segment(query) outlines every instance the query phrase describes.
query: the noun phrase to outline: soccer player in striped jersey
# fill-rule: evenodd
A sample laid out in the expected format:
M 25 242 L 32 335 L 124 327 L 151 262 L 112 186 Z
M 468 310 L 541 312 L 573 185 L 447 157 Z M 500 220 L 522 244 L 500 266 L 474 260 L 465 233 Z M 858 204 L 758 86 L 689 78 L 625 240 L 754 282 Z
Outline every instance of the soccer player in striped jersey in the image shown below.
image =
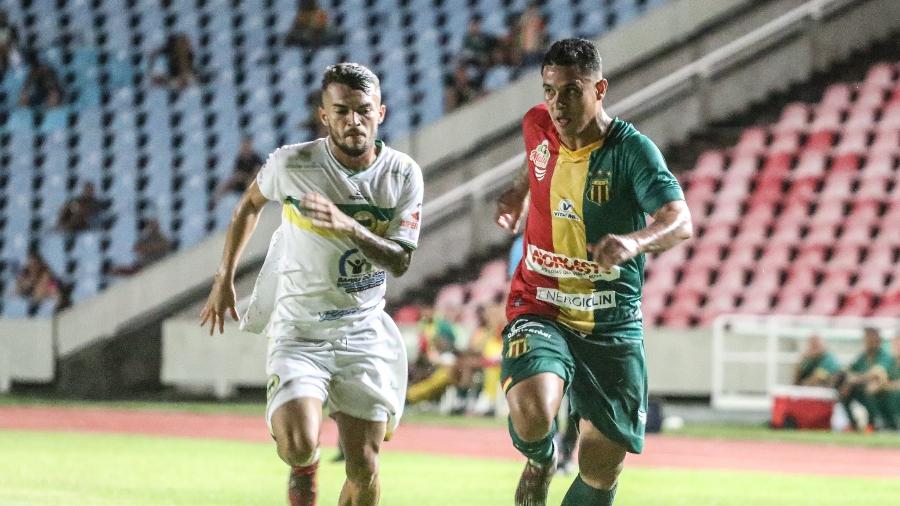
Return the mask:
M 513 277 L 506 310 L 510 323 L 504 330 L 502 380 L 510 409 L 509 430 L 514 445 L 528 460 L 516 490 L 515 505 L 523 506 L 544 505 L 556 462 L 554 418 L 566 390 L 570 394 L 573 410 L 580 418 L 579 474 L 564 497 L 563 506 L 612 505 L 626 452 L 642 452 L 647 400 L 647 388 L 640 303 L 645 253 L 667 250 L 693 235 L 690 215 L 681 189 L 654 143 L 624 120 L 610 117 L 602 107 L 608 83 L 602 76 L 600 55 L 591 41 L 568 38 L 554 43 L 544 57 L 541 71 L 545 101 L 525 114 L 523 129 L 528 161 L 498 202 L 497 224 L 515 232 L 529 194 L 522 260 Z M 647 226 L 646 214 L 654 220 Z

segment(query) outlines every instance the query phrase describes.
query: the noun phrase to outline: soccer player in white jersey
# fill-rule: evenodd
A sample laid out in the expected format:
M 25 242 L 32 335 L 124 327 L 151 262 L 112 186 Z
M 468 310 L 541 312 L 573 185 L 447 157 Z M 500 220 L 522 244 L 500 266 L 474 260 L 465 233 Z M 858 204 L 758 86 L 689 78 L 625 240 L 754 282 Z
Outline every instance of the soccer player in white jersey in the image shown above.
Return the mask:
M 201 314 L 201 324 L 222 332 L 226 313 L 237 321 L 233 280 L 240 253 L 252 234 L 263 206 L 270 200 L 282 203 L 282 223 L 275 233 L 240 328 L 265 333 L 269 338 L 267 365 L 268 382 L 266 417 L 281 459 L 291 467 L 288 491 L 291 506 L 315 504 L 319 437 L 325 403 L 337 424 L 346 458 L 346 479 L 338 503 L 343 506 L 376 505 L 379 499 L 378 456 L 381 442 L 389 438 L 402 414 L 407 376 L 405 349 L 396 325 L 384 311 L 385 270 L 398 277 L 406 271 L 418 240 L 423 191 L 421 170 L 410 157 L 376 140 L 378 126 L 385 117 L 378 79 L 370 70 L 358 64 L 344 63 L 327 68 L 322 81 L 322 104 L 318 114 L 329 136 L 309 142 L 285 146 L 273 152 L 235 209 L 227 235 L 224 251 L 207 304 Z

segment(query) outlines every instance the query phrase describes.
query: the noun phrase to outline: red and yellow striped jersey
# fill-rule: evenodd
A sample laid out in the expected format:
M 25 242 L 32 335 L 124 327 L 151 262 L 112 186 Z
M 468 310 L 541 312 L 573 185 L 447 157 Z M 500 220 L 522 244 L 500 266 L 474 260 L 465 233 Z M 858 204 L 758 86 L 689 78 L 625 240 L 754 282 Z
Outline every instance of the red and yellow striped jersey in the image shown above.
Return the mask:
M 575 151 L 562 145 L 545 105 L 541 104 L 531 109 L 523 119 L 523 131 L 528 157 L 530 201 L 524 235 L 522 259 L 513 277 L 507 309 L 508 319 L 527 314 L 548 317 L 584 334 L 610 334 L 639 337 L 642 333 L 640 301 L 643 278 L 644 256 L 640 255 L 608 271 L 601 270 L 589 257 L 587 248 L 606 234 L 626 234 L 645 228 L 645 215 L 653 213 L 666 202 L 684 199 L 680 185 L 668 169 L 658 148 L 630 124 L 617 118 L 613 120 L 604 139 Z

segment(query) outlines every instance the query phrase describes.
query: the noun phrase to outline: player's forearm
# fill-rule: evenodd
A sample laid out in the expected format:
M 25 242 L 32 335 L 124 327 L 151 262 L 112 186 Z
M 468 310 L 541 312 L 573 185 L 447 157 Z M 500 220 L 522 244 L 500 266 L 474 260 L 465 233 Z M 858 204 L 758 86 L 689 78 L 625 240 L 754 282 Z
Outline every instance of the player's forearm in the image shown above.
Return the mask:
M 671 248 L 692 236 L 693 232 L 690 214 L 684 201 L 675 201 L 667 204 L 654 214 L 654 222 L 650 225 L 629 235 L 637 241 L 639 249 L 643 253 L 661 252 Z
M 516 172 L 512 181 L 509 191 L 516 195 L 517 198 L 524 200 L 527 196 L 529 192 L 528 167 L 527 161 Z
M 349 236 L 369 260 L 397 277 L 402 276 L 408 269 L 412 253 L 396 242 L 379 236 L 357 223 L 353 228 Z
M 223 255 L 216 275 L 233 281 L 238 262 L 245 247 L 257 225 L 261 210 L 249 203 L 242 201 L 233 213 L 232 220 L 227 231 Z

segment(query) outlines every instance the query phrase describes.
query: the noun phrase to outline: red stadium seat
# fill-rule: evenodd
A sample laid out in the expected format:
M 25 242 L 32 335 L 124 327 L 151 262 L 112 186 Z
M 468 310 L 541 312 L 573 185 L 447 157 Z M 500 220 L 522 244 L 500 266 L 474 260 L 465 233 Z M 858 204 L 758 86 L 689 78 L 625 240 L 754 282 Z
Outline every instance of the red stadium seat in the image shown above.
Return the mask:
M 732 243 L 741 245 L 741 248 L 752 248 L 768 241 L 767 232 L 767 224 L 758 226 L 753 224 L 742 223 L 740 229 L 735 237 L 733 238 Z
M 800 139 L 801 135 L 799 132 L 791 131 L 785 131 L 783 132 L 775 132 L 771 143 L 768 148 L 768 152 L 770 155 L 780 155 L 787 154 L 789 155 L 797 152 L 800 146 Z
M 737 293 L 743 289 L 745 279 L 747 278 L 747 271 L 743 268 L 733 268 L 727 269 L 723 268 L 718 271 L 715 283 L 711 292 L 732 293 Z
M 393 318 L 398 325 L 407 324 L 414 324 L 418 322 L 420 316 L 420 312 L 418 307 L 414 305 L 407 305 L 400 308 L 393 314 Z
M 860 156 L 854 153 L 846 153 L 842 154 L 837 154 L 828 173 L 830 174 L 845 173 L 851 175 L 858 173 L 860 166 Z
M 818 195 L 817 192 L 818 180 L 810 178 L 806 178 L 793 181 L 785 198 L 785 202 L 789 205 L 799 203 L 804 204 L 808 204 L 814 201 Z
M 900 291 L 889 293 L 881 298 L 880 302 L 876 308 L 871 312 L 871 316 L 875 316 L 896 317 L 900 312 Z
M 819 179 L 825 175 L 825 171 L 827 156 L 825 152 L 812 150 L 814 151 L 804 151 L 800 157 L 796 166 L 791 175 L 795 180 L 808 178 Z
M 777 300 L 772 310 L 772 312 L 776 314 L 795 315 L 805 313 L 805 303 L 806 293 L 785 293 L 783 292 L 778 295 Z
M 873 129 L 876 125 L 876 107 L 880 106 L 880 101 L 878 105 L 872 105 L 868 103 L 862 104 L 851 109 L 847 119 L 842 128 L 846 131 L 867 131 Z
M 836 225 L 844 222 L 844 207 L 843 200 L 834 198 L 828 199 L 823 197 L 819 202 L 815 211 L 811 217 L 810 222 L 814 224 L 827 224 Z
M 844 292 L 850 285 L 851 274 L 849 271 L 829 270 L 826 274 L 821 284 L 816 289 L 816 293 L 831 293 L 836 295 Z
M 804 312 L 808 314 L 817 315 L 831 315 L 835 313 L 839 306 L 839 292 L 833 292 L 825 290 L 816 290 L 809 305 Z
M 833 152 L 835 156 L 851 154 L 856 155 L 866 154 L 870 135 L 869 131 L 863 130 L 850 130 L 844 129 L 841 138 L 835 147 Z
M 807 139 L 807 140 L 803 147 L 803 152 L 829 152 L 832 150 L 836 137 L 836 129 L 834 130 L 823 130 L 812 132 Z
M 741 269 L 749 267 L 756 263 L 756 249 L 755 245 L 735 240 L 731 245 L 727 256 L 722 265 L 722 269 Z
M 867 262 L 866 268 L 861 269 L 858 277 L 853 287 L 854 290 L 864 291 L 874 293 L 882 293 L 886 285 L 887 271 L 870 267 Z
M 788 178 L 790 174 L 794 151 L 788 152 L 769 155 L 764 162 L 761 173 L 759 175 L 760 180 L 768 183 L 775 182 L 780 182 Z
M 703 267 L 713 268 L 718 266 L 721 260 L 722 254 L 722 247 L 718 244 L 724 244 L 728 241 L 722 241 L 719 243 L 708 243 L 696 250 L 690 260 L 691 264 L 697 266 L 698 268 Z
M 872 240 L 871 227 L 869 226 L 860 224 L 856 226 L 849 226 L 845 225 L 843 228 L 843 232 L 840 238 L 841 243 L 854 246 L 862 246 L 867 244 Z
M 781 180 L 767 179 L 760 177 L 757 183 L 756 188 L 748 200 L 748 204 L 751 208 L 759 206 L 771 207 L 779 203 L 782 198 L 783 184 Z
M 785 106 L 782 110 L 779 121 L 772 126 L 771 130 L 776 133 L 789 132 L 805 131 L 808 123 L 809 115 L 809 107 L 806 103 L 800 102 L 793 102 Z
M 870 67 L 866 75 L 864 82 L 867 85 L 873 85 L 884 89 L 892 87 L 896 81 L 897 70 L 895 64 L 886 62 L 881 62 Z
M 717 193 L 716 199 L 717 205 L 713 211 L 713 215 L 717 213 L 723 204 L 739 206 L 746 198 L 749 194 L 749 178 L 726 177 Z
M 686 268 L 681 279 L 677 284 L 676 291 L 676 296 L 685 293 L 692 293 L 703 294 L 707 292 L 710 285 L 709 281 L 712 269 L 707 265 L 690 263 Z
M 837 233 L 837 227 L 835 224 L 821 223 L 811 223 L 810 227 L 807 234 L 803 239 L 803 250 L 817 249 L 826 247 L 834 243 Z
M 435 307 L 438 309 L 442 309 L 450 307 L 461 307 L 464 303 L 466 296 L 466 288 L 460 284 L 450 284 L 443 287 L 438 293 L 435 300 Z
M 731 179 L 746 180 L 748 183 L 756 173 L 759 166 L 759 158 L 755 155 L 743 155 L 735 154 L 732 159 L 726 170 L 725 178 Z
M 795 202 L 787 205 L 778 216 L 776 220 L 776 226 L 779 227 L 789 225 L 803 225 L 809 222 L 809 208 L 808 204 L 801 202 Z
M 900 129 L 900 100 L 894 99 L 883 110 L 881 119 L 876 127 L 880 130 L 895 130 Z
M 753 314 L 769 314 L 773 297 L 774 291 L 762 292 L 755 290 L 744 290 L 742 300 L 737 309 L 742 313 Z
M 736 197 L 730 200 L 718 199 L 710 212 L 706 223 L 709 225 L 716 225 L 725 224 L 732 225 L 737 223 L 741 216 L 741 200 Z
M 842 116 L 843 109 L 839 109 L 830 107 L 819 107 L 816 111 L 815 117 L 809 126 L 809 133 L 826 132 L 835 132 L 841 128 Z
M 743 156 L 756 156 L 765 152 L 769 135 L 766 129 L 761 127 L 752 127 L 744 130 L 738 142 L 733 151 L 734 157 Z
M 866 316 L 871 312 L 874 302 L 874 296 L 872 292 L 868 291 L 861 291 L 855 290 L 848 294 L 837 314 L 841 316 Z
M 900 127 L 888 128 L 878 130 L 872 144 L 868 150 L 870 158 L 886 159 L 887 157 L 896 155 L 900 141 Z
M 875 85 L 863 84 L 859 89 L 856 99 L 852 107 L 854 109 L 861 108 L 872 109 L 881 107 L 885 101 L 887 93 L 887 89 L 883 86 Z
M 835 202 L 842 203 L 850 199 L 853 193 L 853 185 L 856 179 L 854 174 L 842 171 L 836 172 L 832 171 L 827 178 L 823 187 L 819 195 L 820 202 L 824 203 L 829 202 Z
M 838 83 L 827 86 L 819 105 L 822 108 L 827 108 L 841 110 L 848 108 L 852 101 L 851 97 L 852 93 L 850 86 L 845 83 Z
M 858 202 L 852 209 L 850 214 L 845 221 L 845 227 L 851 227 L 874 226 L 879 220 L 879 205 L 874 202 Z
M 861 181 L 860 186 L 854 196 L 855 200 L 859 202 L 872 201 L 887 201 L 889 196 L 888 187 L 890 180 L 877 174 L 872 174 L 868 172 L 864 172 Z
M 701 154 L 691 175 L 693 179 L 708 179 L 718 180 L 724 174 L 725 161 L 725 157 L 722 152 L 714 150 L 709 150 Z

